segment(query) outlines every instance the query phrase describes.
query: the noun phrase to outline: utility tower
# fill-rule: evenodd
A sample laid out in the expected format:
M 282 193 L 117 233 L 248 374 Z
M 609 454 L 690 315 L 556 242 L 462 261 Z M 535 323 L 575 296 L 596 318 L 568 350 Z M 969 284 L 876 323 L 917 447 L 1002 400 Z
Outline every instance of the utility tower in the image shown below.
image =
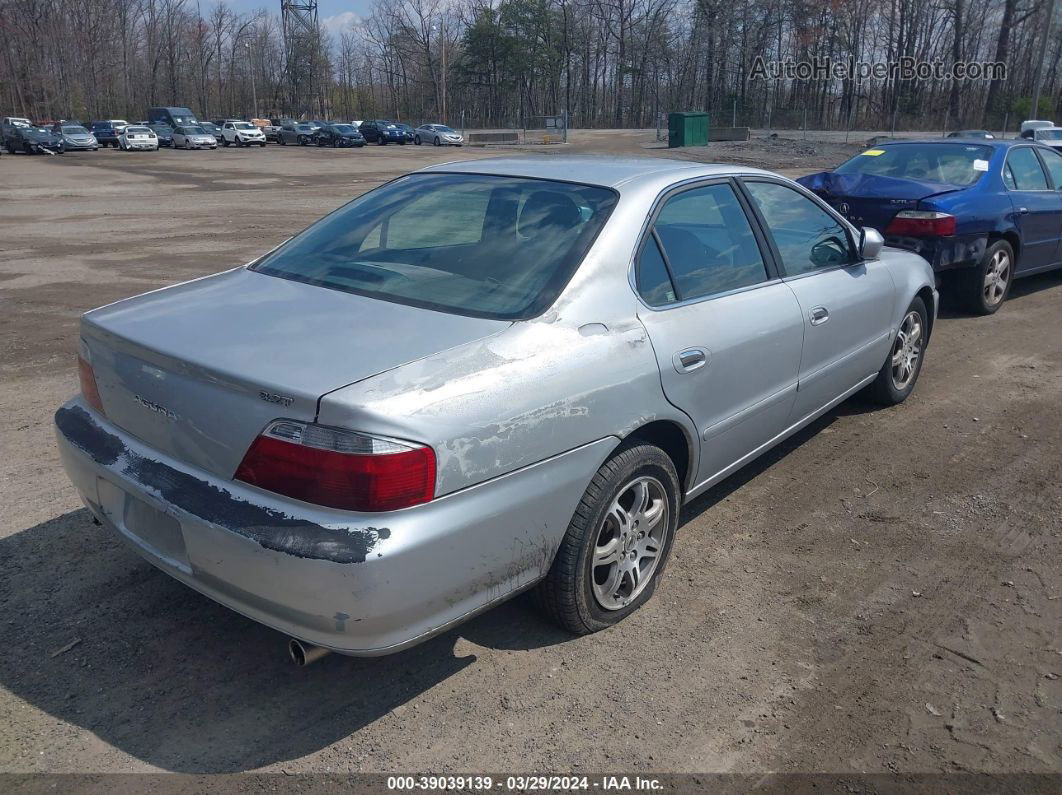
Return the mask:
M 313 101 L 315 93 L 315 74 L 317 66 L 319 42 L 318 9 L 317 0 L 281 0 L 282 25 L 284 41 L 285 69 L 289 86 L 290 111 L 300 113 L 310 109 L 308 105 Z

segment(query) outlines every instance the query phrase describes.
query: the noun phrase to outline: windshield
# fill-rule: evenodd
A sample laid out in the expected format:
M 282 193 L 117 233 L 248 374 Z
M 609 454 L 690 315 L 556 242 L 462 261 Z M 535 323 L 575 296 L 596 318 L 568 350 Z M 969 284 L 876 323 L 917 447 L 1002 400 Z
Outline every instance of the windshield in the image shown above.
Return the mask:
M 439 132 L 448 133 L 453 133 L 456 131 L 451 128 L 447 126 L 441 125 L 434 125 L 433 129 Z
M 345 134 L 353 132 L 354 130 L 352 126 L 344 124 L 334 125 L 333 129 L 338 132 Z
M 201 127 L 197 126 L 195 127 L 186 128 L 185 133 L 187 135 L 207 135 L 206 131 Z
M 867 150 L 835 169 L 835 173 L 848 174 L 862 174 L 936 182 L 960 186 L 973 185 L 986 170 L 993 151 L 992 147 L 973 144 L 953 143 L 935 144 L 907 144 L 885 145 Z
M 247 122 L 237 122 L 233 124 L 234 128 L 238 130 L 251 130 L 256 129 L 253 125 Z
M 63 126 L 61 131 L 65 134 L 70 135 L 88 135 L 88 130 L 81 126 Z
M 366 194 L 319 221 L 252 266 L 255 271 L 320 286 L 458 314 L 501 319 L 526 319 L 545 311 L 573 274 L 614 207 L 617 195 L 609 189 L 544 180 L 481 175 L 417 174 L 403 177 Z

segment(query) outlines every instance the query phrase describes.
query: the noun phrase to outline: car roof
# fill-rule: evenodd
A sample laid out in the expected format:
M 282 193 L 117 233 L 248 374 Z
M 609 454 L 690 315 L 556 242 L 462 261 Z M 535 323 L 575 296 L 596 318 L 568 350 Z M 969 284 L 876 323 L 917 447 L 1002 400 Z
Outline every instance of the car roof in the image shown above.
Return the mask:
M 870 148 L 881 148 L 889 146 L 916 144 L 953 145 L 966 141 L 972 143 L 976 141 L 976 145 L 997 148 L 1008 148 L 1018 144 L 1031 145 L 1030 139 L 1003 139 L 999 138 L 989 139 L 976 138 L 972 139 L 965 139 L 961 138 L 938 138 L 926 139 L 894 140 L 880 143 Z
M 708 164 L 683 160 L 649 157 L 619 157 L 584 155 L 540 155 L 491 158 L 439 164 L 422 169 L 420 173 L 443 172 L 484 174 L 549 179 L 615 188 L 638 181 L 672 177 L 676 180 L 734 174 L 765 175 L 772 172 L 730 164 Z

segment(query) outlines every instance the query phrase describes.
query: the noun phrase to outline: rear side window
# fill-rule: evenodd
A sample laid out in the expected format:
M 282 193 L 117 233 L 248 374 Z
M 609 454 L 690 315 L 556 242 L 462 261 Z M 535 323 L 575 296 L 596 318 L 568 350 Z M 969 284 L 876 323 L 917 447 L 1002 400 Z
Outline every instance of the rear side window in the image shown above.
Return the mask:
M 654 226 L 651 244 L 647 243 L 640 258 L 638 272 L 640 294 L 651 306 L 708 296 L 758 284 L 767 280 L 767 271 L 754 234 L 743 209 L 730 185 L 721 183 L 682 192 L 668 199 L 658 215 Z
M 639 260 L 637 272 L 637 280 L 640 294 L 649 305 L 654 306 L 665 305 L 676 301 L 676 296 L 673 285 L 655 235 L 651 235 L 647 240 Z
M 1053 185 L 1056 190 L 1062 190 L 1062 155 L 1054 151 L 1045 150 L 1041 150 L 1039 154 L 1043 160 L 1051 177 Z
M 1016 190 L 1048 190 L 1047 177 L 1033 149 L 1029 147 L 1021 147 L 1010 150 L 1007 159 L 1007 167 L 1004 179 L 1007 187 Z
M 847 264 L 854 260 L 854 250 L 845 227 L 808 197 L 790 187 L 776 183 L 747 181 L 746 186 L 755 201 L 778 248 L 786 274 L 790 276 Z
M 600 187 L 515 177 L 455 174 L 413 174 L 394 181 L 351 202 L 299 234 L 252 267 L 258 272 L 367 296 L 459 314 L 510 320 L 532 318 L 547 309 L 573 274 L 614 208 L 617 198 L 615 191 Z

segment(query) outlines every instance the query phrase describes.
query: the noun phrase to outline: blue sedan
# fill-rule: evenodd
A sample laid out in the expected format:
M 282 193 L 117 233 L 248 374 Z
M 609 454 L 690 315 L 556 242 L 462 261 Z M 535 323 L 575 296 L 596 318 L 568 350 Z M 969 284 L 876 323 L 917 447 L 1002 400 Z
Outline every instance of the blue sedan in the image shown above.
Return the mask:
M 970 310 L 978 314 L 992 314 L 1002 305 L 1015 278 L 1062 267 L 1062 154 L 1049 147 L 1024 140 L 947 140 L 888 142 L 867 150 L 833 170 L 802 177 L 798 181 L 831 204 L 856 225 L 881 229 L 888 245 L 915 251 L 928 260 L 945 284 L 959 295 Z

